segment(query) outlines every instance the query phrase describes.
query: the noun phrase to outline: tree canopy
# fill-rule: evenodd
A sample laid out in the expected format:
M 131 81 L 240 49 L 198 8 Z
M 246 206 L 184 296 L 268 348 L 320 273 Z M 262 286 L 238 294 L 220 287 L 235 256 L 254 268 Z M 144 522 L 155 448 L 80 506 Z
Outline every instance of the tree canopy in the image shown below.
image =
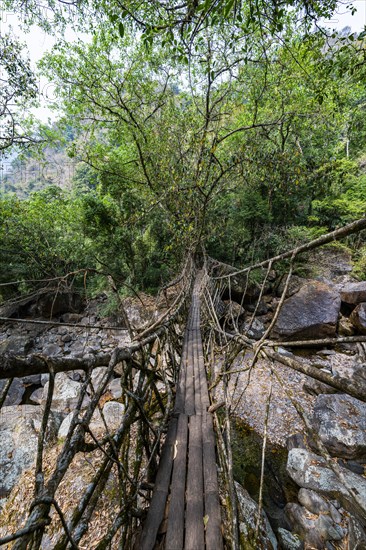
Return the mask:
M 364 175 L 365 41 L 363 33 L 329 33 L 319 26 L 319 18 L 330 16 L 336 5 L 332 2 L 235 2 L 231 1 L 173 2 L 80 3 L 66 11 L 62 2 L 48 2 L 47 8 L 53 19 L 39 11 L 38 3 L 27 2 L 28 15 L 45 26 L 70 23 L 90 31 L 90 40 L 71 43 L 61 38 L 40 64 L 40 69 L 57 87 L 55 105 L 60 119 L 48 137 L 64 149 L 76 167 L 73 190 L 69 196 L 79 229 L 80 265 L 107 266 L 116 275 L 149 289 L 169 275 L 187 252 L 205 247 L 212 256 L 233 263 L 243 263 L 254 255 L 263 256 L 321 229 L 332 229 L 365 213 Z M 18 78 L 18 94 L 34 95 L 32 76 L 22 61 L 9 69 L 9 83 L 14 81 L 11 71 L 25 71 L 24 81 Z M 4 240 L 11 239 L 10 231 L 2 235 Z M 296 233 L 291 226 L 303 228 Z

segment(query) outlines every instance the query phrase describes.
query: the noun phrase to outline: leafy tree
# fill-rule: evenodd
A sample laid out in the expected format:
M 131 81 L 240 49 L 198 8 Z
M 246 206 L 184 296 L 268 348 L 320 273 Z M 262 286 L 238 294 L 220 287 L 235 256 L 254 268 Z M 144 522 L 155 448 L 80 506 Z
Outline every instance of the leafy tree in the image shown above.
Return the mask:
M 31 69 L 29 60 L 23 56 L 23 47 L 17 39 L 9 33 L 0 36 L 0 119 L 1 123 L 0 138 L 0 151 L 3 151 L 15 144 L 20 145 L 28 144 L 37 140 L 30 133 L 29 129 L 25 120 L 25 108 L 36 101 L 37 91 L 36 79 Z

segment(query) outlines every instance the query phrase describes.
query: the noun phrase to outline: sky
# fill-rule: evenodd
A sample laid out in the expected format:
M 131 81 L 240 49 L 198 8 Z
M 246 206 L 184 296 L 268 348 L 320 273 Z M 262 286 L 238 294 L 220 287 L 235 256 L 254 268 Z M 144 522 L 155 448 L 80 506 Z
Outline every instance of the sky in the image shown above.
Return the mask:
M 56 38 L 47 34 L 41 29 L 37 27 L 32 27 L 30 31 L 25 34 L 21 29 L 19 15 L 11 12 L 1 12 L 0 29 L 1 34 L 6 31 L 11 27 L 13 31 L 27 46 L 32 65 L 35 69 L 37 63 L 45 52 L 51 49 L 56 42 Z M 326 26 L 340 30 L 347 26 L 351 27 L 353 32 L 358 32 L 364 29 L 366 22 L 366 0 L 355 0 L 352 2 L 347 2 L 347 5 L 353 4 L 357 10 L 356 14 L 352 16 L 350 10 L 347 10 L 346 5 L 339 5 L 339 8 L 331 20 L 323 22 Z M 55 99 L 55 89 L 52 83 L 41 77 L 39 84 L 39 90 L 42 107 L 35 109 L 34 113 L 36 117 L 47 123 L 48 118 L 54 119 L 56 116 L 47 106 L 48 101 Z M 70 41 L 74 40 L 79 37 L 85 40 L 87 39 L 86 35 L 78 34 L 70 28 L 66 32 L 66 38 Z

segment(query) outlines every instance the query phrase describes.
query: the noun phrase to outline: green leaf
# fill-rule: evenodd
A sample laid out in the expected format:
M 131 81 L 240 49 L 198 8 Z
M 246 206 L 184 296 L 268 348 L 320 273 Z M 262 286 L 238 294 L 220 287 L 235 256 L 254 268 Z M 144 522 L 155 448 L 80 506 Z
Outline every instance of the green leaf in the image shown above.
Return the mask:
M 121 38 L 123 38 L 125 33 L 125 28 L 122 22 L 120 22 L 118 26 L 119 33 Z
M 234 5 L 235 0 L 228 0 L 224 8 L 224 16 L 227 17 L 232 9 Z

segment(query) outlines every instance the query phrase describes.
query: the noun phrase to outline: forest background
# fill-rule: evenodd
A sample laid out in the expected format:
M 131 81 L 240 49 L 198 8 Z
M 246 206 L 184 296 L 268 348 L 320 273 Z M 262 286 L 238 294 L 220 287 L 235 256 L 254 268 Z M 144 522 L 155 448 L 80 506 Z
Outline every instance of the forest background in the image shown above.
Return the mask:
M 203 251 L 220 261 L 240 266 L 274 255 L 365 215 L 366 207 L 366 56 L 365 32 L 332 31 L 320 23 L 336 11 L 335 1 L 240 2 L 229 0 L 194 2 L 85 2 L 67 5 L 51 0 L 47 3 L 8 1 L 2 8 L 22 15 L 25 28 L 35 22 L 58 39 L 53 49 L 44 55 L 35 74 L 21 43 L 11 31 L 1 34 L 1 82 L 0 107 L 2 114 L 0 149 L 11 169 L 3 174 L 0 199 L 1 300 L 29 291 L 50 280 L 73 272 L 72 283 L 82 288 L 87 269 L 91 296 L 106 288 L 105 273 L 113 277 L 121 296 L 133 289 L 153 292 L 178 271 L 188 251 Z M 53 85 L 55 117 L 52 123 L 41 123 L 30 113 L 40 102 L 37 85 L 40 73 Z M 352 249 L 355 276 L 366 278 L 366 247 L 362 235 L 345 243 Z M 71 41 L 62 37 L 70 27 L 82 36 Z

